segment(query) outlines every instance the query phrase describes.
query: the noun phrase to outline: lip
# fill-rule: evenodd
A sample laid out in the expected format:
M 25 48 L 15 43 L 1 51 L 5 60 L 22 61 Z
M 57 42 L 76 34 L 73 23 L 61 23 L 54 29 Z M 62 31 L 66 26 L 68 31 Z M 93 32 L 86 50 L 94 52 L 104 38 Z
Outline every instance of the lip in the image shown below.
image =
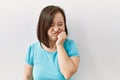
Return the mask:
M 56 31 L 58 32 L 53 32 L 53 34 L 57 34 L 57 35 L 61 33 L 61 31 Z
M 61 33 L 59 32 L 55 33 L 53 33 L 53 36 L 56 37 Z
M 58 33 L 52 35 L 57 36 L 60 34 Z

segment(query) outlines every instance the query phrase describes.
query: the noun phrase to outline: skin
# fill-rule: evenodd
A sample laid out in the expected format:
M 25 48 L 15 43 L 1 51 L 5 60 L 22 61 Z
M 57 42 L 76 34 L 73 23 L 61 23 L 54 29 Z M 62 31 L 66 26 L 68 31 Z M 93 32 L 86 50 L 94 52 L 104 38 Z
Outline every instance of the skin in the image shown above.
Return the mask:
M 69 80 L 73 74 L 77 71 L 80 60 L 80 57 L 75 56 L 73 57 L 69 57 L 66 52 L 63 46 L 64 42 L 67 37 L 66 32 L 65 34 L 65 29 L 64 20 L 62 14 L 59 12 L 55 14 L 53 21 L 49 30 L 48 29 L 48 34 L 50 41 L 49 39 L 50 44 L 50 48 L 48 48 L 43 44 L 42 43 L 42 47 L 46 50 L 50 52 L 54 52 L 56 49 L 58 53 L 58 61 L 61 73 L 63 74 L 66 79 L 67 80 Z M 25 75 L 24 80 L 32 80 L 32 68 L 33 70 L 32 66 L 31 66 L 27 64 L 25 64 L 25 71 L 24 69 L 25 73 L 24 71 Z
M 63 17 L 61 13 L 57 13 L 54 18 L 53 20 L 53 24 L 51 28 L 49 29 L 48 34 L 50 38 L 50 42 L 52 43 L 51 46 L 51 48 L 54 48 L 52 49 L 56 48 L 58 53 L 58 61 L 61 73 L 63 74 L 66 79 L 67 80 L 69 80 L 73 74 L 77 71 L 80 60 L 80 57 L 69 57 L 66 52 L 63 46 L 64 42 L 67 37 L 65 31 L 64 33 L 65 28 L 64 21 Z

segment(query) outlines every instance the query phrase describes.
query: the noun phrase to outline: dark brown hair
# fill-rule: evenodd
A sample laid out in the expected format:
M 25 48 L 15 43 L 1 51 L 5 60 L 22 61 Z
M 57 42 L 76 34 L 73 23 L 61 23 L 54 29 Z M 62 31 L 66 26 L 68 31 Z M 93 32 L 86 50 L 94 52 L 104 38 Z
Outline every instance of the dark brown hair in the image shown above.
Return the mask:
M 37 37 L 39 41 L 43 43 L 43 44 L 49 48 L 50 47 L 49 44 L 48 30 L 49 30 L 51 24 L 52 24 L 54 17 L 57 12 L 59 12 L 63 15 L 65 27 L 65 31 L 68 36 L 68 33 L 66 23 L 66 17 L 64 12 L 63 9 L 57 6 L 51 5 L 48 6 L 44 8 L 43 9 L 41 12 L 40 16 L 39 17 L 37 29 Z

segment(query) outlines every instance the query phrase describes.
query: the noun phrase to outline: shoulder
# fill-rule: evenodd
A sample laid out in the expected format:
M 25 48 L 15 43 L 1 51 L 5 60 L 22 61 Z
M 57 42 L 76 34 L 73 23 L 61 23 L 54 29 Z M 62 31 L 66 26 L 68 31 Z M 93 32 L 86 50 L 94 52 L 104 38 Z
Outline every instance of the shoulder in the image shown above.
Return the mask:
M 41 50 L 40 48 L 40 44 L 39 46 L 40 42 L 36 41 L 37 42 L 32 43 L 28 46 L 27 55 L 28 56 L 32 56 L 33 57 L 37 52 Z
M 33 60 L 36 52 L 39 46 L 39 42 L 33 42 L 35 43 L 31 43 L 28 48 L 26 56 L 26 58 L 25 58 L 27 63 L 33 66 Z
M 69 57 L 74 56 L 80 56 L 77 45 L 75 41 L 70 39 L 66 39 L 64 43 L 64 47 Z
M 66 39 L 64 43 L 64 47 L 67 49 L 69 49 L 74 43 L 75 45 L 75 41 L 71 39 Z
M 40 44 L 40 42 L 38 41 L 31 43 L 29 46 L 30 49 L 35 50 L 33 49 L 38 49 Z
M 70 45 L 71 43 L 75 43 L 75 41 L 71 39 L 66 39 L 64 43 L 64 47 L 66 45 Z

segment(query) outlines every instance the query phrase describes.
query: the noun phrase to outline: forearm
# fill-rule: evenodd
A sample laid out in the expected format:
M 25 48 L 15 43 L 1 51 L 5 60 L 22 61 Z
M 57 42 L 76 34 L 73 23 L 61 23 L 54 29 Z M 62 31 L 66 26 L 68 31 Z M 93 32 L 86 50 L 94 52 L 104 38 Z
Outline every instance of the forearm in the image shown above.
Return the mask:
M 25 76 L 23 80 L 33 80 L 33 78 L 28 76 Z
M 33 78 L 28 77 L 24 77 L 24 79 L 22 80 L 33 80 Z
M 57 46 L 58 56 L 58 61 L 61 73 L 66 77 L 64 78 L 68 78 L 67 79 L 71 77 L 74 72 L 76 71 L 76 67 L 73 62 L 72 60 L 67 54 L 63 46 Z

